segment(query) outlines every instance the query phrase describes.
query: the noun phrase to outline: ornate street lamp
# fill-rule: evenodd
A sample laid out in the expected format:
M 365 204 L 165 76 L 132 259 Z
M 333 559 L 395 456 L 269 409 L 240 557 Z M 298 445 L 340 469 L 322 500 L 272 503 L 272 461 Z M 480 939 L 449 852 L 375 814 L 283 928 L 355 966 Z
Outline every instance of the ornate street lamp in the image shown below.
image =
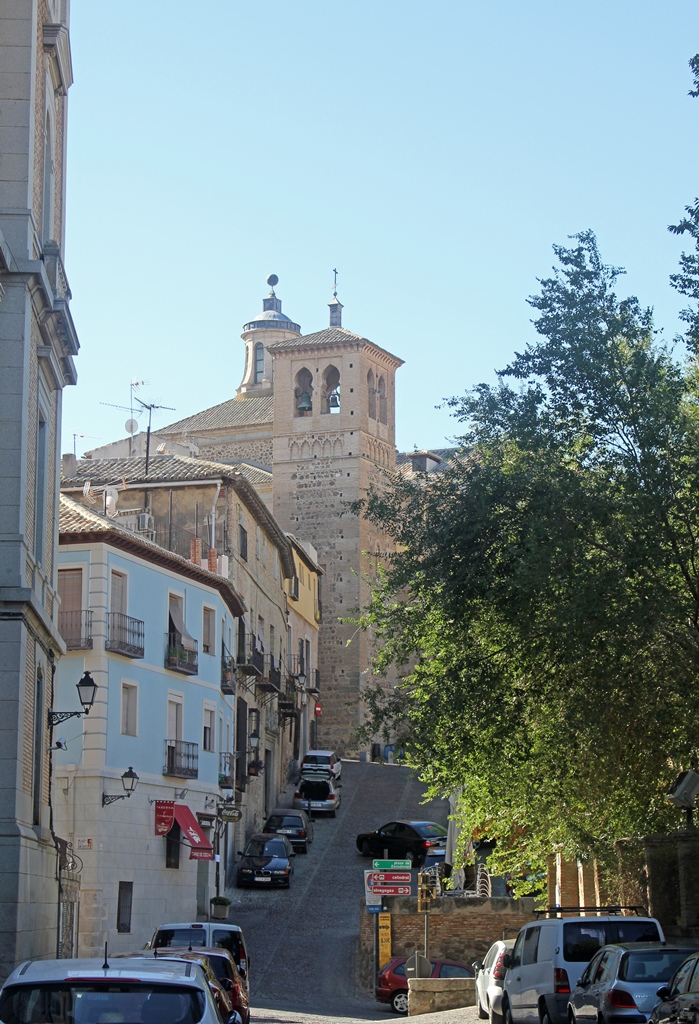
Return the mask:
M 73 717 L 76 717 L 88 714 L 94 703 L 97 687 L 89 671 L 85 671 L 81 679 L 76 685 L 78 692 L 79 699 L 82 705 L 82 710 L 76 711 L 58 711 L 48 710 L 48 724 L 50 728 Z
M 134 791 L 139 781 L 139 777 L 130 766 L 126 772 L 121 777 L 122 783 L 125 791 L 123 794 L 109 795 L 103 793 L 102 800 L 102 807 L 122 799 L 129 798 Z

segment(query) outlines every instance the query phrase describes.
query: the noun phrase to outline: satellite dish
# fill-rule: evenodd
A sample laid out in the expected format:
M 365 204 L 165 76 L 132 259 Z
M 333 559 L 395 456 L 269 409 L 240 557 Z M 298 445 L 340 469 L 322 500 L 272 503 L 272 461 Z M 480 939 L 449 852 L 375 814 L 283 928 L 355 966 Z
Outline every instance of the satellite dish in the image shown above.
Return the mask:
M 125 424 L 125 429 L 127 433 L 131 435 L 135 434 L 138 430 L 138 424 L 136 420 L 130 417 Z
M 105 510 L 108 517 L 112 518 L 116 516 L 116 509 L 118 498 L 118 490 L 113 487 L 108 487 L 104 489 L 105 505 Z

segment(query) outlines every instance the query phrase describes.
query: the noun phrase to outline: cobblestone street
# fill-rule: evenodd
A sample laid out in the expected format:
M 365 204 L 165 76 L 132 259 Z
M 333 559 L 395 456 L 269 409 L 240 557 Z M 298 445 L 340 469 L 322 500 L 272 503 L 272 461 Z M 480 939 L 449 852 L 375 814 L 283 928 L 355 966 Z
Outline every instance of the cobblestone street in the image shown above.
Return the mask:
M 344 761 L 342 779 L 342 805 L 335 818 L 322 817 L 314 821 L 315 837 L 308 854 L 295 857 L 295 871 L 290 890 L 269 891 L 232 889 L 231 921 L 243 926 L 251 952 L 251 998 L 254 1021 L 310 1023 L 333 1020 L 392 1020 L 396 1017 L 387 1006 L 376 1002 L 371 991 L 358 991 L 356 982 L 360 903 L 363 896 L 363 870 L 371 864 L 357 853 L 355 842 L 356 833 L 379 826 L 395 818 L 422 818 L 446 823 L 447 805 L 441 801 L 422 805 L 423 786 L 407 769 L 398 766 Z M 448 1020 L 476 1021 L 476 1012 L 469 1009 Z M 433 1024 L 440 1024 L 442 1013 L 428 1017 Z

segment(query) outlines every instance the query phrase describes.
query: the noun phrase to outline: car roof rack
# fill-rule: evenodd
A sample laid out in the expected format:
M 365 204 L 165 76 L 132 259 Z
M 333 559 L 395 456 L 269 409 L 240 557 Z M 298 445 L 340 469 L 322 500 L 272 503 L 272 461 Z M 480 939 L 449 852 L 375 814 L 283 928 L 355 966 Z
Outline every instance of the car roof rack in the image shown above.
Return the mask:
M 579 906 L 575 905 L 569 906 L 554 905 L 534 911 L 536 917 L 544 916 L 549 917 L 555 917 L 565 914 L 574 914 L 578 915 L 587 914 L 592 914 L 621 915 L 624 911 L 636 914 L 644 914 L 646 910 L 642 907 L 637 905 L 622 905 L 616 904 L 604 906 L 599 905 L 591 906 Z

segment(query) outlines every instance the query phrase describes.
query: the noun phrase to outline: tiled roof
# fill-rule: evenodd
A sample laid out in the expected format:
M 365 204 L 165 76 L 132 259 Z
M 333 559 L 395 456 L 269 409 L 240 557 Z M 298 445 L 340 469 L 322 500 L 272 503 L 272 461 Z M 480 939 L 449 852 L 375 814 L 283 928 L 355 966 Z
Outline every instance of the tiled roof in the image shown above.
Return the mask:
M 271 423 L 273 419 L 273 394 L 261 396 L 238 396 L 217 405 L 159 429 L 157 433 L 163 435 L 221 428 Z
M 298 338 L 272 344 L 268 346 L 270 352 L 280 352 L 311 347 L 323 348 L 339 345 L 355 344 L 360 346 L 369 345 L 386 353 L 400 365 L 404 362 L 370 340 L 355 334 L 343 327 L 330 327 L 315 333 Z
M 133 551 L 162 565 L 168 565 L 219 589 L 233 606 L 235 614 L 241 614 L 247 609 L 244 600 L 227 578 L 200 566 L 178 554 L 167 550 L 143 535 L 121 526 L 106 516 L 90 509 L 66 495 L 61 493 L 59 509 L 59 535 L 64 541 L 71 537 L 104 535 L 104 539 Z
M 88 481 L 95 485 L 116 484 L 123 479 L 130 484 L 204 479 L 208 477 L 233 476 L 238 473 L 254 485 L 269 482 L 271 474 L 260 468 L 243 462 L 221 463 L 199 458 L 156 454 L 150 456 L 147 476 L 145 470 L 146 458 L 138 456 L 108 459 L 83 459 L 77 463 L 75 476 L 63 477 L 61 482 L 63 487 L 77 487 Z

